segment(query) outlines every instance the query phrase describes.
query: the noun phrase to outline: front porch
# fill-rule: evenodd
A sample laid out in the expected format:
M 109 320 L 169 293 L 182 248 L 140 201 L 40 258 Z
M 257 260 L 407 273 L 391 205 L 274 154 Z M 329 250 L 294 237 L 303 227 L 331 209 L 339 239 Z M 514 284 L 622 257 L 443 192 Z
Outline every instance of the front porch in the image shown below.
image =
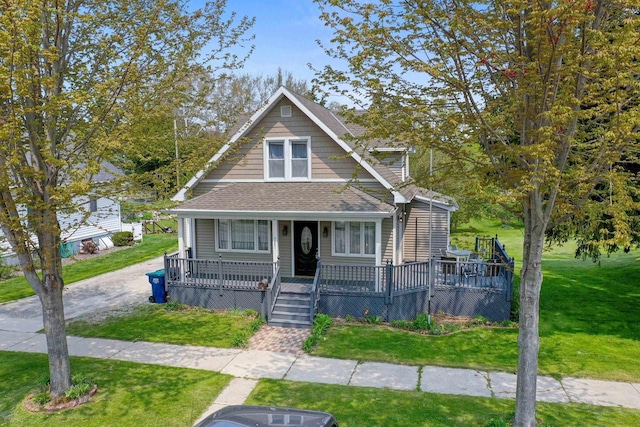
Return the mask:
M 211 259 L 179 258 L 177 254 L 165 256 L 166 285 L 171 296 L 183 303 L 217 309 L 254 309 L 271 322 L 289 323 L 293 326 L 308 327 L 317 313 L 323 313 L 335 317 L 380 316 L 387 321 L 413 318 L 418 314 L 426 312 L 443 312 L 454 315 L 469 316 L 481 315 L 493 321 L 508 319 L 513 291 L 513 262 L 497 238 L 477 239 L 474 252 L 485 256 L 472 260 L 433 259 L 396 265 L 390 262 L 382 266 L 325 264 L 318 258 L 315 277 L 282 277 L 280 262 L 225 261 L 222 257 Z

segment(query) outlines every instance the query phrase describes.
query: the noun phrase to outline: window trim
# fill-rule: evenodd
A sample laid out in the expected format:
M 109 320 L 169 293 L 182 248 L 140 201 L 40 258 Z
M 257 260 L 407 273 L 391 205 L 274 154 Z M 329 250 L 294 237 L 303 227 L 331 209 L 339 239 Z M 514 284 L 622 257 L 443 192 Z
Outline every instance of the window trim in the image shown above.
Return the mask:
M 376 231 L 378 226 L 376 221 L 356 221 L 346 220 L 344 221 L 332 221 L 331 247 L 332 251 L 332 256 L 341 257 L 349 257 L 372 258 L 376 258 Z M 360 223 L 360 253 L 350 253 L 351 223 Z M 335 228 L 336 222 L 345 223 L 345 253 L 336 252 L 336 233 Z M 370 254 L 365 253 L 365 223 L 369 223 L 374 225 L 374 253 Z
M 311 168 L 312 164 L 311 159 L 311 136 L 293 136 L 277 138 L 279 137 L 265 138 L 263 142 L 263 162 L 264 180 L 267 181 L 277 182 L 302 181 L 310 181 L 312 178 L 312 173 Z M 284 178 L 280 177 L 271 177 L 269 174 L 269 144 L 272 143 L 283 143 L 284 147 Z M 307 177 L 292 177 L 292 143 L 305 143 L 307 148 Z
M 216 252 L 252 253 L 259 253 L 266 254 L 271 253 L 271 248 L 272 230 L 271 221 L 267 220 L 232 218 L 221 218 L 215 220 L 214 231 L 215 248 Z M 253 229 L 254 237 L 254 250 L 240 249 L 233 249 L 231 221 L 235 221 L 241 220 L 246 221 L 253 221 L 254 225 Z M 266 228 L 267 230 L 267 250 L 260 250 L 258 238 L 259 234 L 258 229 L 258 221 L 265 221 L 267 224 Z M 220 221 L 227 221 L 227 236 L 228 248 L 219 248 L 219 225 Z

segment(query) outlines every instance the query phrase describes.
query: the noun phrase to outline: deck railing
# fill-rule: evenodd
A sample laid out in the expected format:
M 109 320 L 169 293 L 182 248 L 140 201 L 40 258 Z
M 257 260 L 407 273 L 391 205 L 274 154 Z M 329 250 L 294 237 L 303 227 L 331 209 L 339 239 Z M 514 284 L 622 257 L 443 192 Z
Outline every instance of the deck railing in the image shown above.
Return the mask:
M 321 290 L 367 293 L 385 293 L 390 296 L 395 293 L 429 287 L 429 261 L 424 262 L 417 262 L 395 265 L 388 263 L 384 266 L 336 265 L 327 265 L 321 264 L 321 277 L 319 281 Z

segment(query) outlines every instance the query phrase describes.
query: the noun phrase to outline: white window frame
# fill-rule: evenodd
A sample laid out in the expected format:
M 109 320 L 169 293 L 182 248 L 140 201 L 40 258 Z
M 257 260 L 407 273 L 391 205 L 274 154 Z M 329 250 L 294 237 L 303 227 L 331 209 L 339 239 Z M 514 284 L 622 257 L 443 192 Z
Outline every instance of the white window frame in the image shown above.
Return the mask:
M 264 181 L 310 181 L 312 176 L 311 167 L 311 136 L 304 136 L 302 137 L 268 138 L 265 138 L 263 145 L 264 177 Z M 306 143 L 307 149 L 307 177 L 292 177 L 292 143 Z M 284 178 L 280 177 L 270 177 L 269 172 L 269 144 L 272 143 L 283 143 L 284 147 Z
M 224 218 L 215 220 L 215 233 L 214 237 L 215 243 L 215 248 L 216 252 L 227 252 L 250 253 L 271 253 L 271 239 L 272 227 L 269 220 L 252 220 L 254 223 L 254 250 L 237 249 L 233 249 L 232 234 L 232 229 L 231 222 L 235 220 L 250 220 L 248 219 L 240 219 Z M 258 231 L 258 221 L 267 221 L 267 250 L 259 250 Z M 220 221 L 227 221 L 227 236 L 228 248 L 219 248 L 219 238 L 218 234 Z
M 345 233 L 346 237 L 345 244 L 345 252 L 343 253 L 336 252 L 336 234 L 335 227 L 336 221 L 332 221 L 332 230 L 331 239 L 332 255 L 334 256 L 351 257 L 376 258 L 376 243 L 377 233 L 374 233 L 374 253 L 370 254 L 365 254 L 365 223 L 373 224 L 376 231 L 378 226 L 377 222 L 373 221 L 357 221 L 345 220 L 340 222 L 345 223 Z M 359 223 L 360 229 L 360 253 L 350 253 L 351 225 L 353 223 Z

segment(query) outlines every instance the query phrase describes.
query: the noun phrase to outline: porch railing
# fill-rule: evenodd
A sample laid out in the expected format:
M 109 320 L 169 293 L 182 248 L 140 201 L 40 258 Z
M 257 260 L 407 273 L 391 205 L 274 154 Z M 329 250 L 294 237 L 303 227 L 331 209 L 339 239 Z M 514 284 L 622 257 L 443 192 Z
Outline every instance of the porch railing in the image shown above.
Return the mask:
M 266 291 L 267 303 L 268 311 L 266 319 L 262 316 L 265 321 L 271 318 L 273 312 L 275 308 L 275 305 L 281 289 L 281 283 L 280 266 L 278 262 L 276 265 L 276 270 Z
M 320 297 L 320 281 L 322 277 L 322 265 L 320 259 L 318 259 L 317 264 L 316 272 L 314 278 L 310 295 L 310 319 L 314 319 L 316 314 L 318 313 L 318 309 Z
M 166 255 L 165 260 L 165 275 L 167 284 L 177 284 L 185 286 L 191 286 L 217 288 L 230 287 L 238 289 L 256 289 L 261 282 L 265 288 L 270 284 L 278 268 L 279 263 L 267 262 L 237 261 L 228 261 L 221 259 L 200 259 L 180 258 L 175 255 Z

